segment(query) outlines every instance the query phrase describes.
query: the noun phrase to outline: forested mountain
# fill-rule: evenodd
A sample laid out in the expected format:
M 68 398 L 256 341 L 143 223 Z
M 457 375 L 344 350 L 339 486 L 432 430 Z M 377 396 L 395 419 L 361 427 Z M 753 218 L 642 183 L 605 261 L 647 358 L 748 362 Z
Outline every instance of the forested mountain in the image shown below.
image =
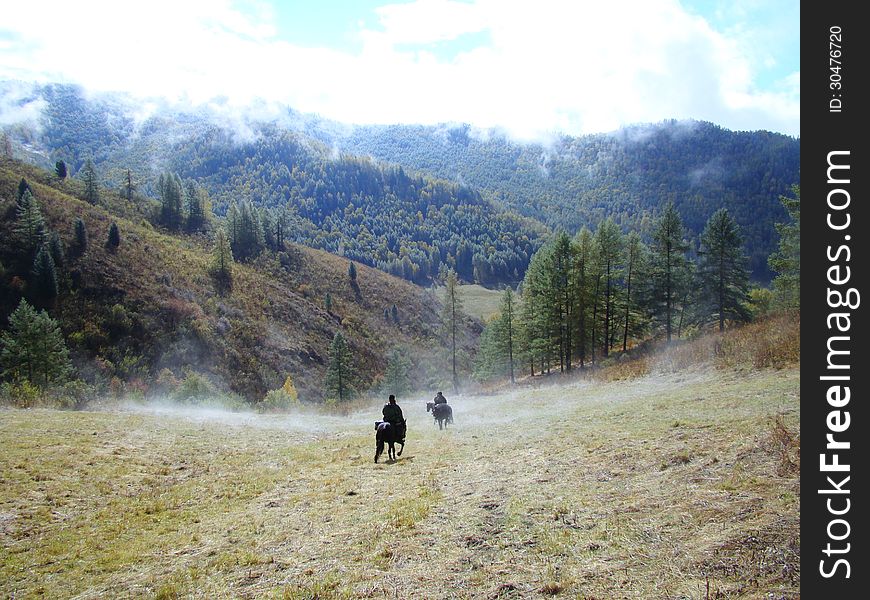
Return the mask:
M 31 100 L 43 105 L 40 128 L 26 134 L 22 150 L 31 150 L 30 159 L 48 168 L 61 159 L 77 174 L 87 158 L 92 158 L 105 185 L 121 189 L 125 184 L 128 169 L 140 192 L 155 197 L 159 193 L 157 182 L 161 172 L 173 172 L 183 180 L 194 180 L 208 191 L 215 214 L 225 215 L 232 205 L 251 201 L 255 207 L 271 211 L 261 220 L 287 220 L 286 239 L 341 255 L 419 283 L 431 281 L 443 267 L 454 268 L 462 279 L 489 284 L 520 279 L 546 228 L 531 219 L 523 218 L 495 204 L 470 187 L 405 171 L 401 167 L 377 163 L 370 159 L 341 154 L 321 142 L 276 124 L 240 120 L 233 125 L 213 112 L 185 113 L 154 106 L 151 115 L 137 122 L 134 109 L 116 96 L 88 99 L 76 88 L 53 85 L 34 90 Z
M 184 113 L 158 101 L 141 103 L 119 95 L 87 96 L 75 87 L 52 85 L 32 88 L 3 103 L 40 111 L 31 124 L 4 128 L 16 143 L 15 152 L 47 167 L 63 159 L 75 174 L 91 156 L 105 185 L 121 188 L 128 168 L 142 193 L 155 196 L 158 176 L 170 170 L 207 188 L 216 213 L 222 216 L 234 202 L 252 201 L 255 206 L 289 210 L 289 240 L 341 254 L 417 282 L 428 281 L 443 265 L 455 267 L 462 279 L 487 284 L 519 281 L 547 230 L 565 229 L 572 234 L 584 225 L 592 228 L 609 215 L 622 230 L 636 229 L 648 240 L 651 222 L 671 200 L 683 218 L 688 234 L 697 239 L 710 215 L 726 207 L 741 227 L 753 279 L 766 283 L 771 277 L 766 260 L 778 241 L 774 225 L 787 217 L 778 199 L 799 181 L 800 140 L 767 132 L 733 132 L 705 122 L 674 122 L 634 126 L 609 134 L 554 138 L 547 143 L 518 143 L 495 131 L 478 131 L 466 126 L 348 126 L 283 108 L 257 107 L 244 111 L 218 102 Z
M 669 201 L 673 201 L 691 235 L 698 236 L 708 218 L 719 208 L 727 208 L 741 226 L 750 258 L 750 267 L 754 278 L 765 282 L 771 277 L 766 261 L 776 244 L 775 223 L 787 219 L 778 197 L 789 192 L 791 185 L 799 183 L 800 140 L 766 131 L 734 132 L 706 122 L 669 121 L 665 123 L 631 126 L 612 133 L 578 137 L 558 136 L 546 143 L 519 144 L 494 131 L 477 131 L 467 126 L 361 126 L 339 138 L 326 130 L 345 151 L 367 154 L 470 185 L 519 213 L 574 234 L 583 225 L 593 228 L 608 215 L 624 229 L 637 228 L 648 235 L 650 219 Z
M 101 188 L 98 206 L 85 201 L 84 185 L 23 163 L 0 157 L 0 334 L 9 330 L 9 317 L 23 299 L 50 314 L 57 322 L 69 352 L 74 374 L 101 393 L 134 394 L 176 390 L 180 400 L 214 391 L 233 392 L 253 404 L 292 378 L 302 400 L 316 402 L 330 397 L 324 383 L 332 357 L 329 346 L 339 332 L 353 355 L 346 378 L 358 393 L 376 389 L 388 374 L 390 357 L 398 352 L 409 365 L 402 369 L 406 389 L 443 386 L 446 369 L 439 301 L 434 293 L 371 268 L 355 264 L 351 278 L 349 259 L 287 243 L 278 254 L 264 253 L 248 264 L 236 264 L 231 268 L 232 288 L 220 290 L 214 276 L 213 240 L 204 235 L 171 235 L 154 229 L 141 215 L 143 201 L 131 203 Z M 471 353 L 481 325 L 470 318 L 460 321 L 462 351 Z M 3 371 L 3 380 L 16 380 L 12 371 Z

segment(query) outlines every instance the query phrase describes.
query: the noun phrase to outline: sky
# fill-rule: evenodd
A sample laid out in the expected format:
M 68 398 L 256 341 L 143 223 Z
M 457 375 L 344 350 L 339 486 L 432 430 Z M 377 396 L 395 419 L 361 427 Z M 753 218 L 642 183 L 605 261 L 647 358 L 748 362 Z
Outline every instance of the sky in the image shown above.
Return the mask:
M 575 135 L 616 130 L 620 126 L 674 118 L 707 120 L 736 131 L 763 129 L 799 136 L 799 3 L 795 0 L 533 0 L 419 0 L 389 3 L 374 0 L 264 1 L 201 0 L 97 1 L 57 2 L 32 0 L 4 3 L 0 34 L 0 79 L 73 83 L 95 91 L 117 91 L 197 105 L 220 97 L 225 105 L 243 107 L 258 99 L 348 123 L 368 124 L 461 122 L 484 128 L 497 127 L 520 139 L 560 133 Z

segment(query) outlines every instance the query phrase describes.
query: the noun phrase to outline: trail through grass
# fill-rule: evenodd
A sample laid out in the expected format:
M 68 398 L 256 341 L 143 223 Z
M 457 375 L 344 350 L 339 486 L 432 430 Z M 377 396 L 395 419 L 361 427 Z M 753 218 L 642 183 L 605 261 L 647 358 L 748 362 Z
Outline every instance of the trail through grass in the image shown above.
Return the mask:
M 440 432 L 425 411 L 424 398 L 401 401 L 409 424 L 408 444 L 398 462 L 374 465 L 374 423 L 379 407 L 347 417 L 269 416 L 163 411 L 84 412 L 0 411 L 0 557 L 0 595 L 92 598 L 125 596 L 182 597 L 375 598 L 704 598 L 709 585 L 711 598 L 799 598 L 799 476 L 790 459 L 799 459 L 799 444 L 788 446 L 799 426 L 799 375 L 796 369 L 754 371 L 695 370 L 680 375 L 652 376 L 628 382 L 570 384 L 487 396 L 451 398 L 456 426 Z

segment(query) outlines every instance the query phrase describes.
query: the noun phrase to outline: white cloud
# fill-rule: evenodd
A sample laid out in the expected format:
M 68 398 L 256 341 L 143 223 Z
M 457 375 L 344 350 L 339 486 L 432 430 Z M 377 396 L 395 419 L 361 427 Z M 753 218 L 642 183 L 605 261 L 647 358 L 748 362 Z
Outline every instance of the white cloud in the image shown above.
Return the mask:
M 231 105 L 246 104 L 259 97 L 348 122 L 371 123 L 464 121 L 483 127 L 499 126 L 525 138 L 556 130 L 574 134 L 611 130 L 623 124 L 678 118 L 705 119 L 736 129 L 768 129 L 799 134 L 799 75 L 772 89 L 758 90 L 753 78 L 758 58 L 739 38 L 714 30 L 703 18 L 689 14 L 676 0 L 553 2 L 419 0 L 409 4 L 386 5 L 378 9 L 379 28 L 360 30 L 361 51 L 355 54 L 325 48 L 302 47 L 277 38 L 268 4 L 237 6 L 229 0 L 154 1 L 141 6 L 117 2 L 81 1 L 59 13 L 56 4 L 31 1 L 7 5 L 1 30 L 12 31 L 0 48 L 0 77 L 77 82 L 97 90 L 122 90 L 145 96 L 158 95 L 200 103 L 218 95 L 227 97 Z M 492 43 L 449 56 L 440 55 L 434 45 L 480 31 L 488 33 Z

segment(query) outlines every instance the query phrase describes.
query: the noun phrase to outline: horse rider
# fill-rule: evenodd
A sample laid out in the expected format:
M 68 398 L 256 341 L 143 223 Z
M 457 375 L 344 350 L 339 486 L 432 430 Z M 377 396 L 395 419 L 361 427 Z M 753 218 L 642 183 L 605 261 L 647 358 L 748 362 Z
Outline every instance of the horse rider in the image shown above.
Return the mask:
M 436 395 L 433 401 L 435 405 L 442 404 L 447 404 L 447 400 L 446 398 L 440 390 Z
M 396 402 L 395 395 L 389 395 L 388 403 L 384 405 L 382 412 L 384 421 L 388 422 L 392 425 L 401 429 L 405 427 L 405 420 L 403 416 L 402 410 Z

